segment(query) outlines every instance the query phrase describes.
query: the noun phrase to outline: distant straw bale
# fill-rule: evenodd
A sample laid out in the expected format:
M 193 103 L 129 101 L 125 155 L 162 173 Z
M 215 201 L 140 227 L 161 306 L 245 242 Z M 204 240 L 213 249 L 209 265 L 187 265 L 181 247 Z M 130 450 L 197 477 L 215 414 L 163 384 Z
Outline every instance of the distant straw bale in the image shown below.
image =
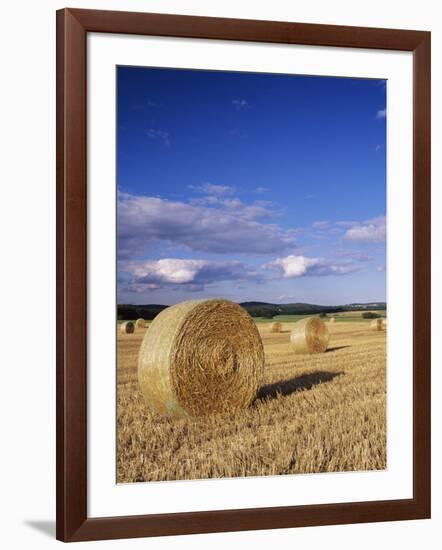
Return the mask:
M 370 324 L 372 330 L 379 331 L 385 330 L 383 322 L 383 319 L 379 318 L 375 319 L 373 319 Z
M 142 318 L 138 318 L 135 323 L 135 327 L 136 329 L 141 328 L 145 328 L 146 326 L 145 320 Z
M 195 417 L 242 409 L 250 405 L 262 380 L 264 367 L 264 350 L 257 327 L 246 311 L 235 303 L 221 299 L 186 301 L 167 308 L 155 317 L 144 337 L 138 357 L 138 377 L 140 388 L 146 403 L 152 410 L 163 415 L 179 417 Z
M 322 353 L 326 351 L 329 340 L 329 333 L 326 324 L 318 317 L 307 317 L 295 323 L 290 336 L 290 339 L 293 351 L 297 354 L 307 354 Z
M 272 322 L 270 326 L 270 331 L 273 333 L 278 333 L 282 332 L 283 325 L 279 322 Z
M 329 320 L 330 323 L 336 323 L 336 319 L 335 317 L 331 317 Z
M 387 320 L 388 319 L 384 318 L 382 320 L 382 325 L 384 330 L 388 329 L 387 328 Z
M 135 325 L 133 322 L 129 321 L 128 321 L 121 324 L 120 329 L 121 333 L 128 334 L 134 333 L 135 329 Z

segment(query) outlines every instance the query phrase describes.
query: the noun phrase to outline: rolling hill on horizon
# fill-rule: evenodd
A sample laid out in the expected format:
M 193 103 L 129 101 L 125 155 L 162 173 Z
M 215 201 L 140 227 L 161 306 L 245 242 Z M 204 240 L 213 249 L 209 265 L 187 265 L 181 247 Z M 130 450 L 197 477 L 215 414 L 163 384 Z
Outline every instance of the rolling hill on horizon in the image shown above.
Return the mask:
M 279 315 L 299 315 L 306 314 L 335 313 L 347 311 L 382 310 L 386 309 L 386 302 L 381 302 L 355 303 L 332 306 L 328 306 L 305 303 L 296 303 L 278 304 L 256 301 L 240 302 L 239 304 L 253 317 L 265 317 L 270 318 Z M 147 304 L 143 305 L 125 304 L 118 304 L 118 320 L 129 320 L 141 317 L 147 320 L 152 320 L 164 309 L 169 306 L 158 304 Z

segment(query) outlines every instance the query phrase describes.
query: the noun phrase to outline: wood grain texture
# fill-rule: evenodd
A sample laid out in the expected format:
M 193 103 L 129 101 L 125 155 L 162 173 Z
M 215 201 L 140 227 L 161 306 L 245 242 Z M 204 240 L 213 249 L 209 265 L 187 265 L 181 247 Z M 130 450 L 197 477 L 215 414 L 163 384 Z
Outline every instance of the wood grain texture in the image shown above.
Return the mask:
M 413 324 L 413 422 L 414 426 L 413 437 L 413 492 L 416 505 L 425 517 L 430 517 L 431 505 L 431 170 L 431 45 L 430 32 L 426 34 L 414 52 L 413 67 L 413 190 L 414 197 L 413 212 Z
M 430 33 L 417 31 L 352 27 L 136 13 L 67 9 L 57 11 L 57 355 L 57 539 L 64 541 L 75 541 L 199 533 L 428 518 L 430 511 Z M 414 281 L 414 352 L 413 455 L 414 459 L 413 498 L 404 500 L 200 512 L 92 519 L 87 517 L 87 203 L 86 148 L 87 107 L 86 88 L 86 32 L 97 32 L 230 40 L 410 51 L 414 59 Z
M 86 263 L 87 245 L 86 124 L 86 34 L 82 26 L 68 11 L 57 13 L 57 538 L 68 541 L 83 523 L 87 514 L 86 495 L 87 461 L 86 457 L 87 435 L 86 379 L 87 367 L 87 268 Z
M 88 32 L 101 32 L 163 36 L 265 42 L 344 47 L 358 47 L 378 49 L 413 51 L 420 43 L 426 33 L 419 31 L 406 31 L 402 30 L 284 22 L 205 17 L 163 14 L 72 9 L 70 11 Z

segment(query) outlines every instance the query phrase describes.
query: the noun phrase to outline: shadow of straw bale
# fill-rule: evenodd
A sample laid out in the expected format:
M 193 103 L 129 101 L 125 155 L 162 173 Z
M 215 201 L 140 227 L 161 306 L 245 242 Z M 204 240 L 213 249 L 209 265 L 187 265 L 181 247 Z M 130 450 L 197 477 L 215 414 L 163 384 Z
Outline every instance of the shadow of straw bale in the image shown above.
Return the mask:
M 255 400 L 260 400 L 273 399 L 279 396 L 286 396 L 299 391 L 312 389 L 315 386 L 319 384 L 331 381 L 336 377 L 345 374 L 342 372 L 335 372 L 319 371 L 314 373 L 303 375 L 263 386 L 259 389 Z
M 350 347 L 350 345 L 344 345 L 342 346 L 337 346 L 329 348 L 326 351 L 326 353 L 334 352 L 336 351 Z

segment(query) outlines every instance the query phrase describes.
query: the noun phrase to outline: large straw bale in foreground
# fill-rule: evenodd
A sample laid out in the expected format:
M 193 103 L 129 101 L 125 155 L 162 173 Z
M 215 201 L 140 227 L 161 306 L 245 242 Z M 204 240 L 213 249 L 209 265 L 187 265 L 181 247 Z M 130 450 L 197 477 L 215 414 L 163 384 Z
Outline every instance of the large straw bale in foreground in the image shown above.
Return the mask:
M 154 319 L 145 335 L 140 349 L 138 361 L 138 378 L 141 391 L 148 406 L 154 411 L 164 415 L 180 417 L 187 416 L 202 416 L 226 411 L 230 412 L 247 407 L 254 398 L 263 375 L 264 365 L 264 351 L 257 327 L 246 311 L 238 305 L 222 299 L 188 301 L 166 308 Z
M 305 354 L 322 353 L 326 351 L 329 340 L 329 333 L 326 324 L 318 317 L 307 317 L 295 323 L 292 331 L 290 337 L 292 348 L 296 354 Z
M 142 318 L 140 318 L 136 320 L 135 324 L 135 328 L 145 328 L 146 324 L 145 325 L 145 320 Z
M 129 334 L 134 333 L 135 329 L 135 326 L 133 322 L 129 321 L 122 323 L 120 327 L 120 331 L 125 334 Z
M 383 319 L 379 318 L 377 319 L 372 320 L 370 325 L 372 330 L 379 331 L 381 331 L 385 329 L 383 321 Z
M 273 333 L 278 333 L 282 332 L 283 325 L 279 322 L 272 322 L 270 326 L 270 331 Z

